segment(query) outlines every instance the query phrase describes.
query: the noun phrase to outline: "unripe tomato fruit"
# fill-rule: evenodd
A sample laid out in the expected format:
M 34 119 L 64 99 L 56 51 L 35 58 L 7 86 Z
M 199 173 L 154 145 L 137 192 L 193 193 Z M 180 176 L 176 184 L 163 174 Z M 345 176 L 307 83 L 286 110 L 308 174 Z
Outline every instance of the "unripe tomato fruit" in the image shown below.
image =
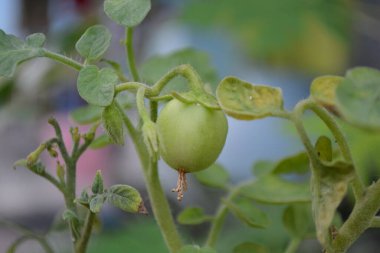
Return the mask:
M 226 117 L 223 111 L 209 109 L 197 103 L 189 104 L 182 102 L 177 99 L 172 99 L 162 110 L 159 115 L 157 120 L 157 124 L 160 147 L 160 153 L 164 161 L 173 168 L 186 173 L 199 171 L 207 168 L 215 162 L 222 150 L 225 143 L 228 129 L 228 125 Z

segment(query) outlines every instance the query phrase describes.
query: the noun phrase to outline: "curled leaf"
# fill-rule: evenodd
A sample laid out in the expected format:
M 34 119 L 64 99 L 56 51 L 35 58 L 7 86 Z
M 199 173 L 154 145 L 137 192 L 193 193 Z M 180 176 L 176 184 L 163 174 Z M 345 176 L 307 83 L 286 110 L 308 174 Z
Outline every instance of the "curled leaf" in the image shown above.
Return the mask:
M 246 120 L 252 120 L 271 116 L 282 111 L 283 107 L 282 89 L 268 86 L 258 85 L 252 85 L 249 83 L 234 77 L 225 77 L 220 83 L 217 89 L 216 93 L 218 101 L 221 107 L 228 115 L 237 119 Z

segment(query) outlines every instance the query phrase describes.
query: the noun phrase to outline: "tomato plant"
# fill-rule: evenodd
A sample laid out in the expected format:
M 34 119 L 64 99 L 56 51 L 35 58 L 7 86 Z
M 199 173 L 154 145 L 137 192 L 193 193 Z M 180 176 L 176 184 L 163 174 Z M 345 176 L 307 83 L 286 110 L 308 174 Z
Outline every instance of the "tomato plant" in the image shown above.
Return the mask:
M 124 41 L 129 75 L 125 74 L 121 64 L 104 58 L 104 54 L 109 48 L 112 35 L 105 25 L 95 25 L 88 28 L 76 43 L 75 48 L 83 60 L 78 61 L 45 48 L 45 35 L 38 33 L 30 35 L 24 40 L 0 30 L 0 76 L 10 78 L 21 63 L 40 57 L 49 58 L 78 72 L 77 83 L 78 95 L 89 104 L 72 112 L 71 116 L 77 124 L 89 125 L 89 130 L 82 134 L 76 126 L 70 130 L 73 146 L 70 151 L 63 137 L 59 122 L 52 117 L 49 121 L 56 135 L 45 141 L 23 159 L 16 162 L 14 167 L 24 167 L 51 183 L 63 196 L 66 209 L 63 216 L 71 236 L 73 252 L 80 253 L 86 252 L 96 220 L 106 202 L 126 212 L 141 214 L 153 213 L 168 251 L 172 253 L 217 252 L 219 238 L 229 212 L 245 225 L 263 233 L 270 228 L 272 218 L 268 210 L 274 209 L 281 214 L 282 222 L 273 224 L 283 227 L 288 233 L 288 244 L 279 246 L 281 252 L 292 253 L 296 252 L 301 242 L 310 237 L 317 238 L 324 252 L 331 253 L 346 252 L 367 228 L 380 227 L 379 217 L 375 215 L 380 209 L 380 179 L 367 186 L 359 176 L 358 168 L 351 153 L 351 147 L 340 126 L 341 122 L 364 131 L 379 132 L 380 128 L 379 93 L 380 71 L 372 68 L 360 67 L 349 69 L 344 76 L 328 76 L 318 77 L 312 82 L 309 97 L 300 101 L 290 110 L 284 108 L 282 89 L 268 85 L 256 85 L 234 76 L 228 76 L 220 81 L 214 94 L 209 84 L 210 74 L 203 54 L 190 50 L 179 51 L 169 56 L 150 59 L 140 68 L 136 67 L 133 43 L 134 28 L 142 22 L 151 8 L 151 0 L 104 0 L 104 11 L 111 20 L 126 29 Z M 222 150 L 227 137 L 228 125 L 226 115 L 239 120 L 251 121 L 274 117 L 290 122 L 296 130 L 305 150 L 274 163 L 261 162 L 254 166 L 254 178 L 232 184 L 228 171 L 215 162 Z M 135 187 L 119 183 L 106 188 L 100 170 L 94 177 L 91 187 L 84 189 L 78 197 L 76 180 L 78 160 L 88 148 L 112 144 L 124 145 L 126 132 L 132 140 L 140 161 L 151 208 L 145 206 L 144 198 Z M 178 224 L 189 225 L 210 223 L 207 238 L 195 244 L 186 241 L 178 228 L 159 176 L 158 162 L 160 158 L 179 173 L 177 186 L 173 191 L 177 192 L 179 201 L 187 189 L 186 173 L 193 173 L 200 183 L 217 189 L 224 194 L 214 214 L 208 214 L 200 207 L 190 206 L 183 209 L 177 218 Z M 312 111 L 329 130 L 329 137 L 321 133 L 315 142 L 309 136 L 303 120 L 304 111 Z M 236 242 L 230 248 L 234 253 L 249 252 L 274 252 L 273 243 L 261 242 L 257 240 Z M 349 189 L 352 191 L 355 204 L 348 218 L 339 222 L 338 208 Z M 28 237 L 40 243 L 46 252 L 54 252 L 47 239 L 28 232 L 10 246 L 9 251 L 13 252 Z M 133 104 L 138 113 L 139 123 L 135 124 L 130 117 L 129 105 L 122 99 L 122 93 L 128 93 L 135 97 Z M 56 175 L 51 174 L 39 157 L 45 150 L 56 163 Z M 176 84 L 180 75 L 186 85 L 185 89 Z M 101 127 L 106 135 L 99 135 L 97 129 Z M 169 69 L 159 69 L 170 65 Z

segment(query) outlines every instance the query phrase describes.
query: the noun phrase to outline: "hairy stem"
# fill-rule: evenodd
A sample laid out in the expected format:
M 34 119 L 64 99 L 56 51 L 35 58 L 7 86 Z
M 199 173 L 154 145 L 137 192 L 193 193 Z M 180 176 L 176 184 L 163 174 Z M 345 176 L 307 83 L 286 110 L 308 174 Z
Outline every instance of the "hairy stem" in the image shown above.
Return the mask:
M 158 96 L 159 94 L 166 85 L 174 78 L 180 75 L 187 79 L 189 81 L 188 84 L 191 90 L 198 92 L 203 92 L 203 86 L 200 77 L 191 65 L 185 64 L 178 66 L 171 70 L 152 86 L 151 90 L 147 90 L 147 95 L 148 97 L 153 96 Z
M 328 253 L 342 253 L 346 252 L 353 242 L 357 240 L 360 235 L 369 227 L 371 226 L 375 215 L 379 211 L 380 207 L 380 180 L 379 180 L 367 188 L 364 192 L 362 198 L 357 200 L 353 209 L 349 217 L 339 230 L 336 237 L 332 242 L 332 251 Z
M 80 63 L 70 58 L 63 55 L 52 52 L 46 49 L 43 49 L 43 52 L 44 56 L 53 60 L 59 62 L 68 66 L 78 71 L 80 71 L 84 66 Z
M 124 124 L 128 130 L 136 149 L 142 165 L 144 179 L 146 183 L 147 189 L 154 215 L 168 248 L 171 253 L 175 253 L 179 251 L 182 246 L 182 241 L 179 234 L 173 219 L 169 205 L 159 179 L 157 162 L 149 158 L 149 155 L 140 132 L 136 130 L 120 105 L 117 105 L 119 110 L 122 115 Z M 151 116 L 156 114 L 151 112 Z
M 89 210 L 86 218 L 83 231 L 80 239 L 77 244 L 76 249 L 76 253 L 85 253 L 91 235 L 94 222 L 96 216 L 97 215 Z
M 134 81 L 139 81 L 140 79 L 136 66 L 135 61 L 135 57 L 133 51 L 133 29 L 132 27 L 128 27 L 127 29 L 126 27 L 126 34 L 125 43 L 127 54 L 127 60 L 132 77 Z
M 309 159 L 311 164 L 312 164 L 312 168 L 316 168 L 320 167 L 320 165 L 318 157 L 316 153 L 313 145 L 307 134 L 301 119 L 304 111 L 308 102 L 307 100 L 302 100 L 296 105 L 293 112 L 293 116 L 291 118 L 294 124 L 304 146 L 308 154 Z

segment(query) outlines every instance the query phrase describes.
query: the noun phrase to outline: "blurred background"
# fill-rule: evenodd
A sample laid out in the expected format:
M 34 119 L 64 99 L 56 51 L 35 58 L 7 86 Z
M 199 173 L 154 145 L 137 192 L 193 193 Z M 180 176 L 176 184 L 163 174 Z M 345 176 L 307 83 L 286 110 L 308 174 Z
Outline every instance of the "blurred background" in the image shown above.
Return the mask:
M 152 4 L 152 9 L 142 24 L 135 29 L 135 51 L 138 64 L 143 72 L 154 77 L 155 70 L 151 58 L 162 59 L 168 54 L 186 56 L 189 52 L 188 48 L 196 48 L 197 60 L 193 64 L 207 72 L 210 86 L 214 88 L 223 77 L 232 75 L 255 84 L 268 84 L 282 88 L 286 108 L 291 109 L 298 100 L 308 97 L 310 81 L 317 76 L 327 74 L 344 75 L 346 69 L 355 66 L 367 66 L 380 68 L 380 1 L 374 0 L 265 0 L 209 0 L 198 1 L 154 0 Z M 66 134 L 65 138 L 69 141 L 69 127 L 74 124 L 69 117 L 69 111 L 85 104 L 76 91 L 76 73 L 47 59 L 37 59 L 21 65 L 13 79 L 0 79 L 0 253 L 4 251 L 19 235 L 19 229 L 9 223 L 16 223 L 43 234 L 49 232 L 49 238 L 57 252 L 70 252 L 69 238 L 58 222 L 64 210 L 63 199 L 51 185 L 25 169 L 12 170 L 12 166 L 15 161 L 25 156 L 42 142 L 54 135 L 46 121 L 51 115 L 57 118 Z M 74 47 L 81 34 L 92 24 L 102 23 L 113 32 L 112 44 L 105 58 L 121 62 L 126 73 L 124 48 L 120 42 L 124 36 L 123 28 L 111 22 L 102 11 L 103 0 L 0 0 L 0 29 L 22 38 L 32 33 L 43 32 L 47 37 L 47 48 L 81 60 Z M 273 119 L 244 122 L 229 118 L 229 132 L 227 142 L 218 161 L 231 172 L 232 182 L 238 182 L 250 176 L 252 165 L 259 160 L 275 160 L 303 149 L 291 126 L 281 120 Z M 151 215 L 147 217 L 138 217 L 124 214 L 107 206 L 101 214 L 101 230 L 91 242 L 89 252 L 167 252 Z M 112 145 L 102 150 L 91 150 L 82 157 L 78 166 L 78 190 L 90 185 L 96 170 L 101 169 L 107 184 L 126 183 L 138 188 L 148 204 L 138 160 L 132 144 L 128 139 L 124 147 Z M 238 223 L 230 216 L 223 233 L 218 252 L 231 253 L 233 245 L 245 240 L 271 245 L 271 252 L 282 252 L 289 238 L 281 224 L 282 207 L 268 209 L 274 224 L 265 230 L 253 230 Z M 380 135 L 344 126 L 363 180 L 368 183 L 380 176 Z M 223 192 L 204 187 L 190 176 L 190 188 L 183 202 L 178 203 L 170 190 L 176 183 L 176 171 L 167 168 L 164 163 L 160 163 L 161 180 L 171 202 L 174 216 L 186 206 L 203 206 L 208 214 L 213 214 Z M 380 233 L 375 230 L 368 230 L 349 252 L 378 252 Z M 207 224 L 189 227 L 180 226 L 190 242 L 201 243 L 208 228 Z M 326 130 L 318 120 L 310 116 L 306 119 L 309 132 L 314 139 Z M 299 252 L 321 252 L 316 240 L 308 240 L 301 244 Z M 17 252 L 42 252 L 38 245 L 31 242 L 19 248 Z M 343 220 L 349 213 L 352 203 L 348 197 L 339 208 Z M 130 114 L 136 118 L 136 113 L 131 109 Z

